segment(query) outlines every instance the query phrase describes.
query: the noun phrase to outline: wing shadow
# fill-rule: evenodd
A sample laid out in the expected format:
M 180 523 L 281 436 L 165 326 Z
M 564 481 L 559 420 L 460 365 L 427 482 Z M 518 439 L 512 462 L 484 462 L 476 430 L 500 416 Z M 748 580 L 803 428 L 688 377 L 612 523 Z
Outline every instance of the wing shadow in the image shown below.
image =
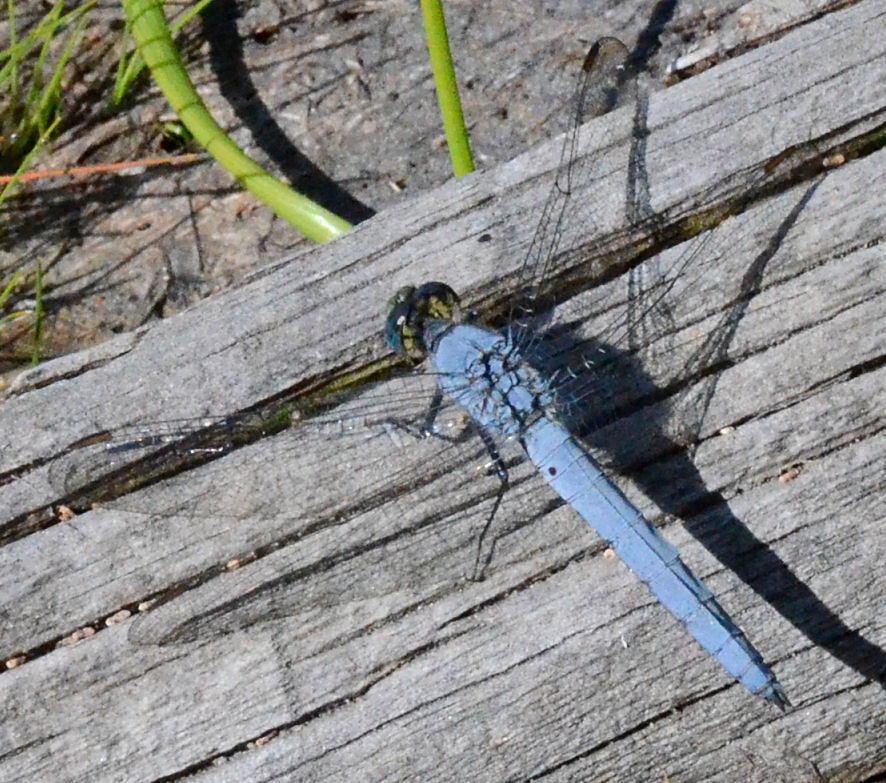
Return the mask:
M 537 343 L 530 361 L 551 377 L 555 371 L 566 378 L 561 406 L 570 430 L 595 450 L 603 453 L 615 469 L 631 476 L 640 488 L 664 513 L 685 519 L 685 528 L 724 566 L 732 571 L 808 639 L 869 680 L 880 683 L 886 690 L 886 652 L 846 625 L 791 569 L 732 512 L 722 493 L 708 490 L 692 459 L 692 448 L 722 372 L 733 363 L 727 351 L 753 297 L 761 290 L 762 273 L 820 182 L 814 182 L 743 276 L 738 297 L 687 366 L 689 376 L 684 385 L 700 379 L 701 392 L 693 399 L 689 448 L 666 431 L 663 404 L 675 391 L 656 387 L 636 355 L 622 347 L 576 337 L 578 322 L 550 328 Z M 569 399 L 569 389 L 581 390 L 580 399 Z M 628 418 L 641 421 L 640 427 L 625 425 Z

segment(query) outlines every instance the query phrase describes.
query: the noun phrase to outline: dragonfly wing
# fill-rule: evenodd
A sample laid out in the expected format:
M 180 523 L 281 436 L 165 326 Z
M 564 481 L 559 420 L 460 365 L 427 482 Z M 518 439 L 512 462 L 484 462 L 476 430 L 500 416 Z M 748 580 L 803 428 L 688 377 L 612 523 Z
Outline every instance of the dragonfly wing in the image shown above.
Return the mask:
M 398 444 L 400 439 L 419 439 L 427 435 L 453 440 L 466 434 L 467 421 L 452 403 L 444 400 L 428 432 L 424 432 L 437 379 L 431 373 L 410 373 L 384 382 L 362 387 L 351 393 L 343 392 L 306 406 L 297 403 L 291 409 L 270 414 L 250 414 L 165 420 L 122 425 L 91 434 L 66 449 L 49 469 L 49 480 L 55 490 L 69 498 L 82 494 L 89 486 L 105 485 L 107 491 L 93 501 L 124 507 L 115 500 L 152 481 L 152 473 L 162 477 L 188 468 L 189 461 L 195 464 L 217 458 L 247 444 L 272 435 L 289 426 L 300 427 L 321 437 L 340 440 L 344 449 L 350 443 L 385 436 Z
M 339 617 L 343 629 L 359 615 L 369 622 L 387 612 L 401 611 L 412 602 L 435 599 L 458 589 L 472 575 L 477 555 L 477 540 L 499 484 L 483 470 L 490 459 L 480 439 L 468 436 L 465 419 L 450 405 L 443 405 L 435 418 L 438 437 L 417 437 L 427 418 L 428 390 L 436 378 L 419 374 L 366 389 L 322 414 L 188 470 L 104 503 L 98 513 L 118 513 L 125 523 L 152 527 L 160 544 L 150 559 L 151 569 L 164 573 L 164 583 L 155 587 L 157 607 L 133 627 L 133 641 L 140 643 L 186 643 L 203 636 L 229 633 L 275 621 L 293 622 L 306 630 L 320 623 L 331 634 Z M 392 426 L 385 414 L 395 414 L 404 426 Z M 111 453 L 131 457 L 131 449 Z
M 543 297 L 557 259 L 561 241 L 567 226 L 580 224 L 584 234 L 595 234 L 598 199 L 575 196 L 577 190 L 602 173 L 600 155 L 582 155 L 583 126 L 592 119 L 617 108 L 635 103 L 637 96 L 636 75 L 632 69 L 630 55 L 624 44 L 614 38 L 600 38 L 586 56 L 573 101 L 569 127 L 565 135 L 555 179 L 520 271 L 518 283 L 518 300 L 513 307 L 510 320 L 512 325 L 533 328 L 533 320 L 543 315 L 548 308 Z M 601 133 L 607 132 L 595 126 L 592 132 Z M 600 149 L 602 145 L 593 143 L 591 149 Z
M 733 216 L 708 231 L 636 265 L 629 273 L 579 294 L 553 310 L 546 333 L 532 344 L 534 362 L 557 373 L 557 388 L 561 406 L 575 433 L 592 440 L 599 429 L 615 426 L 624 434 L 629 428 L 633 434 L 622 439 L 667 442 L 667 446 L 693 447 L 700 436 L 719 376 L 717 368 L 727 368 L 735 357 L 738 330 L 749 303 L 765 276 L 777 274 L 771 249 L 754 250 L 758 224 L 783 223 L 778 230 L 786 230 L 804 204 L 806 196 L 795 204 L 784 197 L 770 199 L 751 212 Z M 706 427 L 709 432 L 724 426 L 723 421 Z

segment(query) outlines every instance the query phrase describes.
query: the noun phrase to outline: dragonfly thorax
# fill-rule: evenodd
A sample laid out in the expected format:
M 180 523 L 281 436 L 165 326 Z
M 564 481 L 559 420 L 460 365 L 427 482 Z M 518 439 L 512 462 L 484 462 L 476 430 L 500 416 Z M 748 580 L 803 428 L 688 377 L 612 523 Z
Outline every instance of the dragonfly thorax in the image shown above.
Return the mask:
M 553 394 L 544 377 L 524 359 L 517 346 L 508 336 L 476 325 L 464 324 L 449 325 L 445 330 L 434 329 L 442 323 L 432 320 L 427 331 L 439 333 L 431 346 L 431 357 L 441 390 L 458 404 L 487 431 L 506 437 L 518 436 L 527 425 L 545 415 L 554 415 Z

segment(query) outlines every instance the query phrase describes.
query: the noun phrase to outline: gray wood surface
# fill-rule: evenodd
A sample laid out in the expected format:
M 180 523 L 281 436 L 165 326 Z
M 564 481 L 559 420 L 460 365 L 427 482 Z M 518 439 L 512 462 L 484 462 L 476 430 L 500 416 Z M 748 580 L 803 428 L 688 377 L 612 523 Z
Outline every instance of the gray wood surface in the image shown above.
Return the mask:
M 488 578 L 466 580 L 494 486 L 471 470 L 477 453 L 422 440 L 402 455 L 387 432 L 337 437 L 329 429 L 298 425 L 61 522 L 40 509 L 70 497 L 82 439 L 94 431 L 138 423 L 274 407 L 275 400 L 295 401 L 332 378 L 370 367 L 387 354 L 379 335 L 388 296 L 402 284 L 440 278 L 458 287 L 469 307 L 501 302 L 514 279 L 548 190 L 559 151 L 556 142 L 381 214 L 335 244 L 279 261 L 239 287 L 178 316 L 36 369 L 18 380 L 1 406 L 0 650 L 24 661 L 0 675 L 3 722 L 0 756 L 3 780 L 441 780 L 464 779 L 871 780 L 886 770 L 884 691 L 883 557 L 884 366 L 881 329 L 886 275 L 882 249 L 886 156 L 880 148 L 886 114 L 886 2 L 869 0 L 834 12 L 651 97 L 643 113 L 648 134 L 639 150 L 630 140 L 639 114 L 627 108 L 589 124 L 583 141 L 599 173 L 576 196 L 588 211 L 567 226 L 554 292 L 587 338 L 623 316 L 628 274 L 621 269 L 649 235 L 626 221 L 629 161 L 641 156 L 647 176 L 642 200 L 670 226 L 743 196 L 752 203 L 716 228 L 674 299 L 666 336 L 652 329 L 641 349 L 644 377 L 660 391 L 597 439 L 621 486 L 673 541 L 772 664 L 795 707 L 783 716 L 729 682 L 567 507 L 560 506 L 522 469 L 504 506 Z M 704 403 L 690 461 L 666 422 L 687 401 Z M 405 495 L 375 493 L 394 466 L 423 466 L 428 480 Z M 398 377 L 345 404 L 359 411 L 380 393 L 403 395 L 414 382 Z M 116 616 L 168 591 L 181 594 L 133 621 Z M 794 153 L 764 184 L 763 166 L 787 150 Z M 821 170 L 822 155 L 844 148 L 846 164 Z M 89 627 L 88 638 L 70 644 L 74 631 Z M 686 249 L 666 250 L 665 264 Z

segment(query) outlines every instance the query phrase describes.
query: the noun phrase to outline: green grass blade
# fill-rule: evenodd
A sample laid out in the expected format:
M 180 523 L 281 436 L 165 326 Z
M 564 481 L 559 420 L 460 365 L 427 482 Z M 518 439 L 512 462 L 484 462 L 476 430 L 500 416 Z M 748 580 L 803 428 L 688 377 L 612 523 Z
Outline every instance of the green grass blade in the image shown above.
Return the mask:
M 87 12 L 95 6 L 97 0 L 89 0 L 65 14 L 63 1 L 56 2 L 25 36 L 20 36 L 13 10 L 10 17 L 10 45 L 0 55 L 0 93 L 7 99 L 0 103 L 0 133 L 6 137 L 0 149 L 3 171 L 16 167 L 21 159 L 54 120 L 60 106 L 65 70 L 80 41 L 87 18 Z M 54 54 L 63 38 L 67 36 L 58 58 Z M 72 32 L 66 30 L 73 25 Z
M 41 262 L 38 260 L 36 265 L 35 286 L 35 300 L 33 334 L 33 346 L 31 358 L 31 364 L 35 366 L 39 364 L 42 338 L 44 317 L 43 284 L 43 274 Z
M 9 84 L 9 91 L 7 94 L 7 100 L 14 101 L 18 93 L 18 73 L 17 64 L 20 58 L 14 54 L 18 49 L 17 29 L 16 22 L 14 0 L 7 0 L 9 34 L 10 40 L 9 50 L 8 76 L 0 77 L 0 85 L 8 78 Z
M 280 182 L 242 152 L 215 121 L 197 94 L 185 70 L 171 37 L 160 6 L 156 0 L 121 0 L 142 55 L 159 87 L 183 123 L 202 146 L 248 190 L 304 235 L 318 242 L 326 242 L 339 236 L 352 228 L 349 223 Z
M 3 307 L 15 288 L 19 283 L 25 274 L 19 270 L 18 272 L 14 273 L 10 281 L 0 293 L 0 310 Z M 11 316 L 5 316 L 5 318 L 9 318 Z
M 0 209 L 2 207 L 9 194 L 16 185 L 24 172 L 29 168 L 32 161 L 45 145 L 60 123 L 62 118 L 58 115 L 51 124 L 46 128 L 20 164 L 12 177 L 0 191 Z M 35 284 L 35 322 L 33 330 L 34 338 L 34 344 L 31 360 L 34 364 L 39 363 L 42 332 L 44 316 L 42 266 L 38 263 Z M 24 272 L 16 272 L 0 294 L 0 309 L 4 306 L 7 300 L 24 276 Z M 0 317 L 0 326 L 8 323 L 25 315 L 26 311 L 17 311 Z
M 454 173 L 458 177 L 471 172 L 474 168 L 467 131 L 465 124 L 449 46 L 441 0 L 420 0 L 426 33 L 431 64 L 447 141 Z
M 132 83 L 139 74 L 144 63 L 136 47 L 132 52 L 128 51 L 131 34 L 131 25 L 128 17 L 126 17 L 121 38 L 121 55 L 116 68 L 111 102 L 114 107 L 121 102 Z
M 173 35 L 177 33 L 190 21 L 202 12 L 213 0 L 197 0 L 199 1 L 186 11 L 170 26 L 170 30 Z
M 0 192 L 0 208 L 2 206 L 9 194 L 17 184 L 20 178 L 30 165 L 33 159 L 46 143 L 61 121 L 61 117 L 57 116 L 50 126 L 44 131 L 19 165 L 16 171 Z
M 50 80 L 44 87 L 39 97 L 37 108 L 38 127 L 42 131 L 47 125 L 55 112 L 60 100 L 64 71 L 69 61 L 81 39 L 88 17 L 84 14 L 79 19 L 61 55 Z
M 31 78 L 24 101 L 25 105 L 35 108 L 23 115 L 19 128 L 19 132 L 23 132 L 26 125 L 35 125 L 41 133 L 45 128 L 39 109 L 35 109 L 39 103 L 44 71 L 53 41 L 59 15 L 61 11 L 61 0 L 59 0 L 42 21 L 48 25 L 48 31 L 41 34 L 43 41 L 31 74 Z

